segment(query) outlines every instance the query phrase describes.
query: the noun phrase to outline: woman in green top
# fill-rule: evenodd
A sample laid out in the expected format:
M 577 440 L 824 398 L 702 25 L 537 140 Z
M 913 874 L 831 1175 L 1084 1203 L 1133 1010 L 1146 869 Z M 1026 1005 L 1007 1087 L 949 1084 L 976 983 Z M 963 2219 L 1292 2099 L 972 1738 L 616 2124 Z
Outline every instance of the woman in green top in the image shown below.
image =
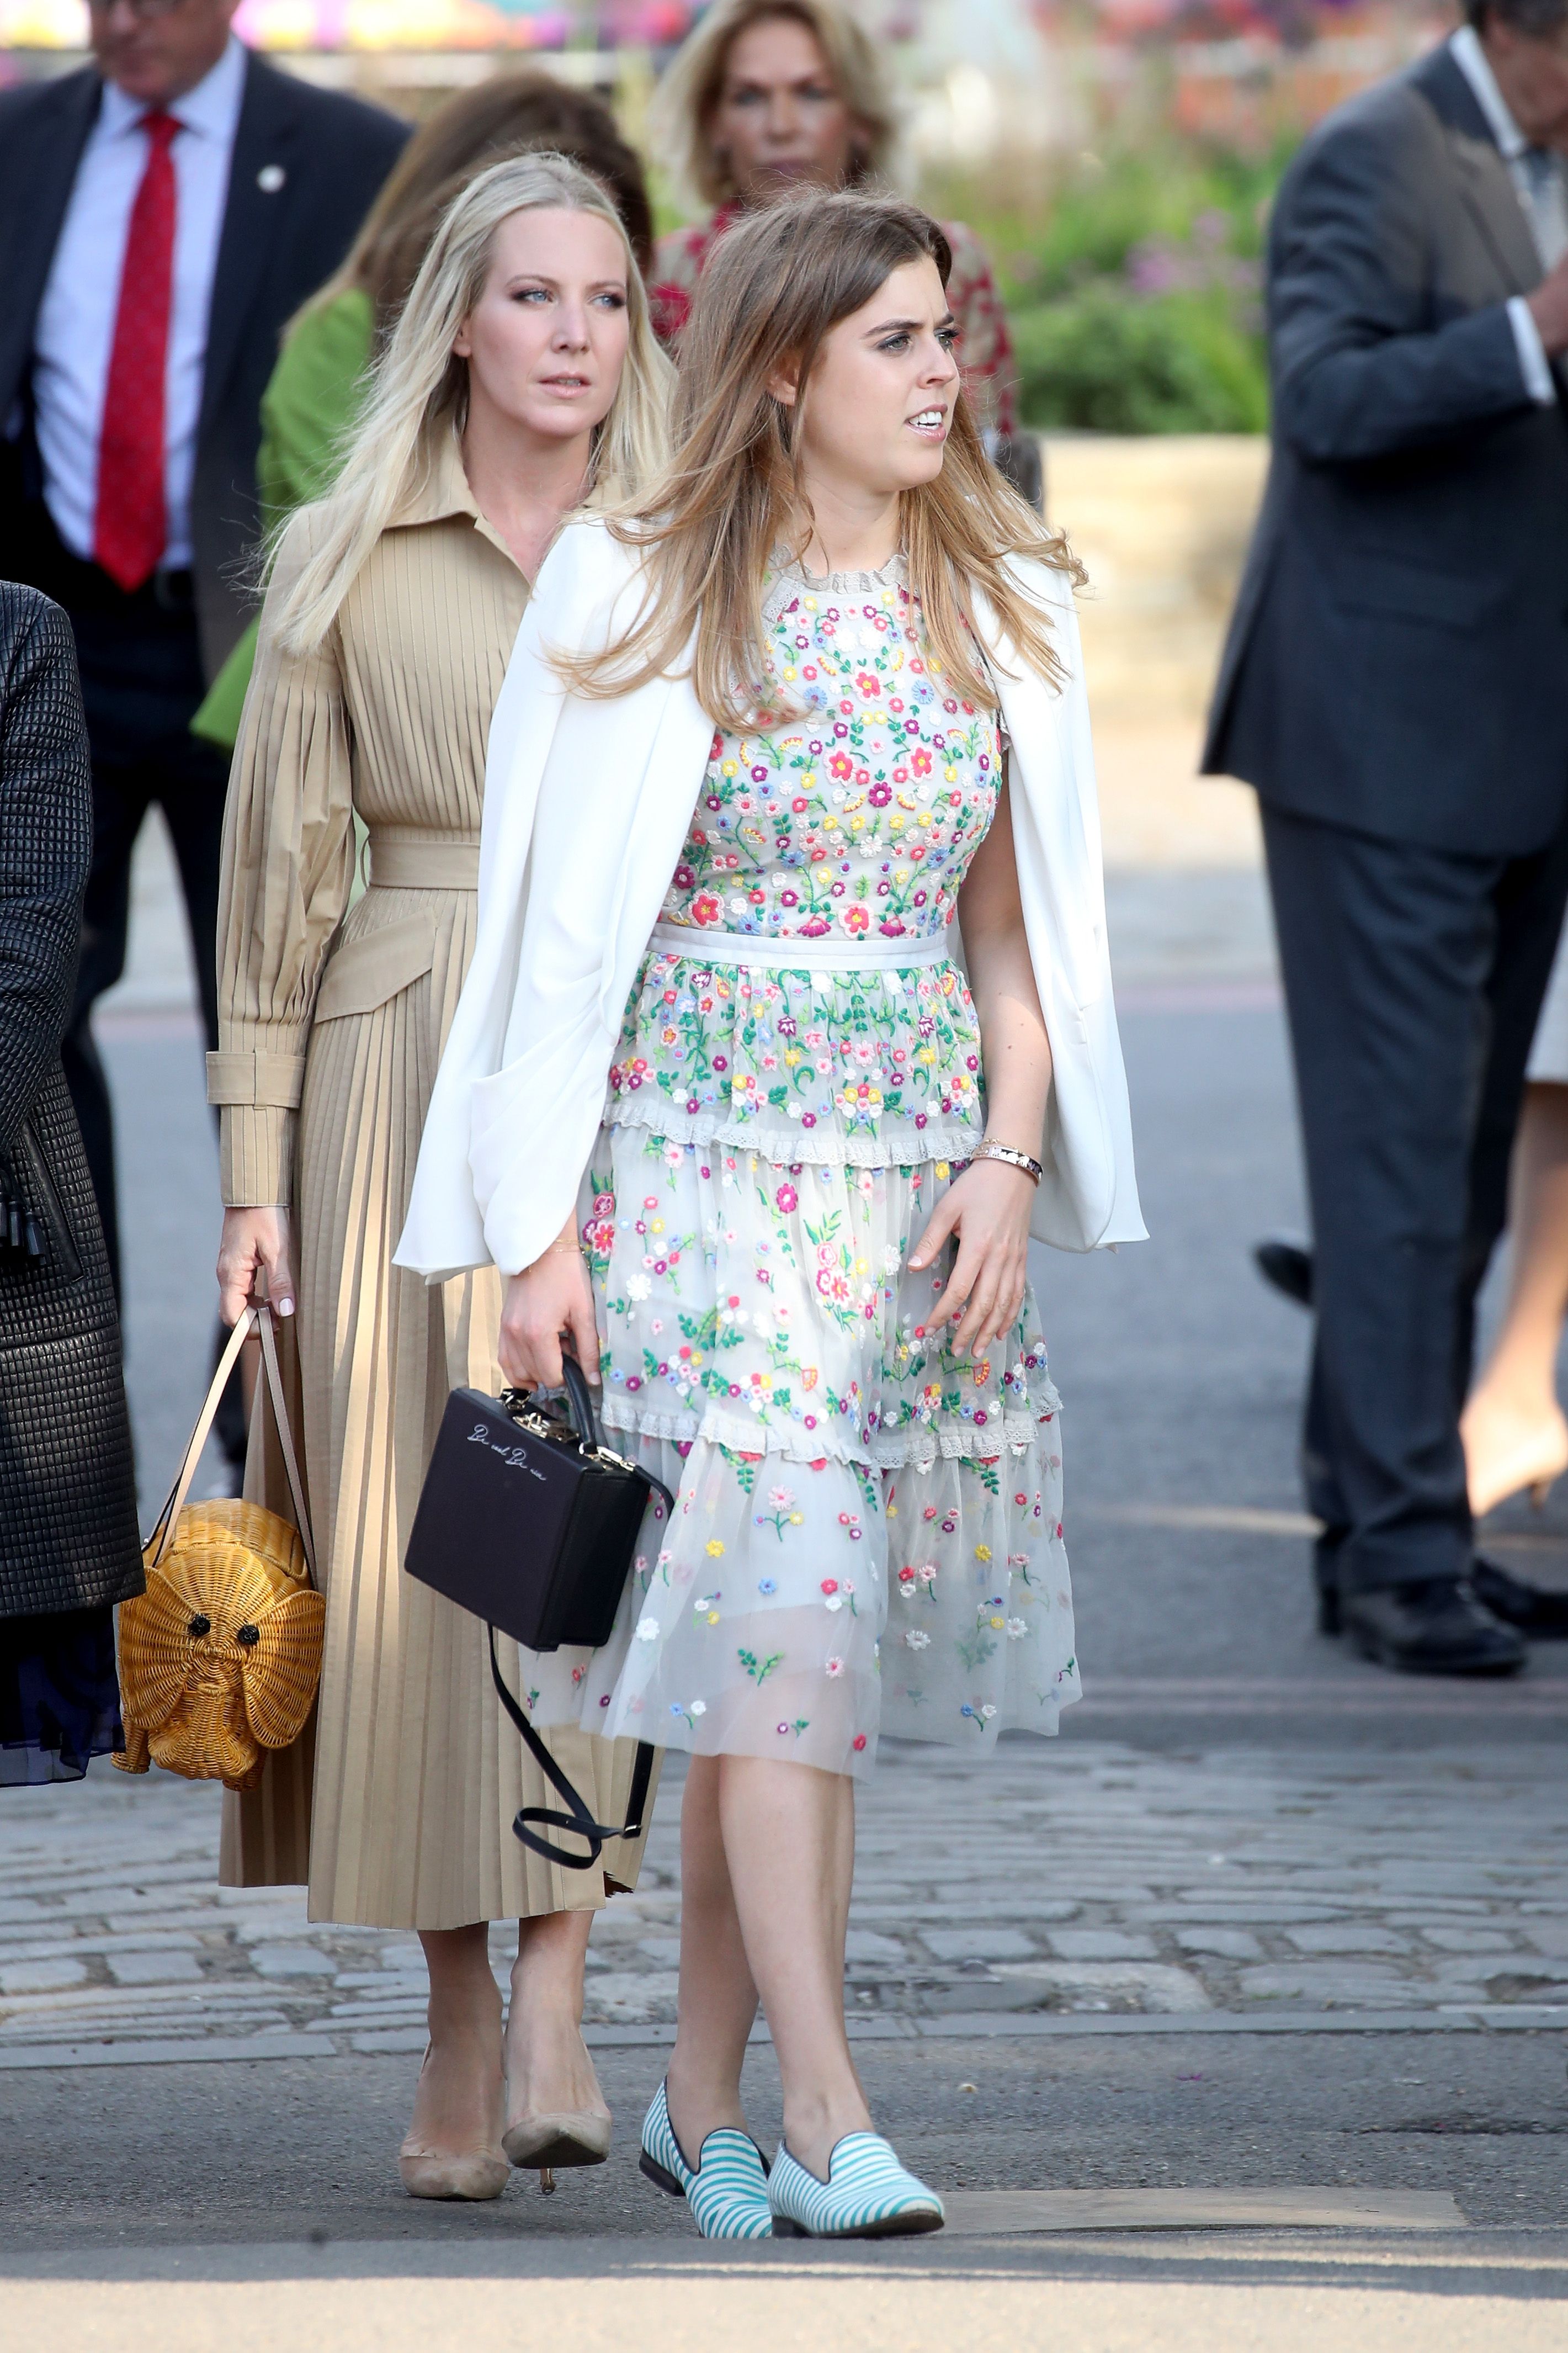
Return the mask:
M 479 172 L 504 157 L 532 149 L 551 149 L 578 163 L 605 187 L 621 216 L 639 267 L 647 275 L 653 255 L 652 216 L 639 158 L 620 136 L 609 109 L 595 96 L 569 88 L 544 71 L 502 75 L 448 100 L 429 117 L 405 149 L 342 267 L 293 320 L 262 401 L 258 479 L 268 538 L 295 508 L 321 497 L 334 474 L 374 344 L 395 320 L 447 204 Z M 193 733 L 232 753 L 255 659 L 258 623 L 254 619 L 223 666 L 192 723 Z

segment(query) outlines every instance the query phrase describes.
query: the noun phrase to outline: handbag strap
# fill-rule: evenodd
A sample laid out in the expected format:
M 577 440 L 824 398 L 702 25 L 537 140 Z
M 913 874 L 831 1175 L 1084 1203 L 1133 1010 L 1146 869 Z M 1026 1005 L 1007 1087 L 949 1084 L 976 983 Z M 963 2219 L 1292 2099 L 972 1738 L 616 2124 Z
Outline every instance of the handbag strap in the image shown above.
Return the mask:
M 521 1807 L 514 1818 L 513 1833 L 532 1852 L 570 1870 L 585 1871 L 596 1866 L 606 1841 L 641 1836 L 652 1772 L 654 1750 L 646 1741 L 637 1745 L 626 1822 L 618 1826 L 597 1823 L 581 1794 L 539 1736 L 521 1705 L 507 1685 L 500 1669 L 494 1624 L 488 1627 L 491 1676 L 502 1705 L 551 1787 L 564 1799 L 567 1810 Z M 552 1844 L 528 1825 L 538 1823 L 581 1838 L 590 1849 L 586 1855 L 577 1856 Z
M 264 1302 L 247 1307 L 238 1319 L 220 1356 L 168 1496 L 147 1540 L 148 1546 L 157 1546 L 150 1565 L 159 1567 L 173 1545 L 182 1510 L 223 1394 L 245 1343 L 253 1332 L 259 1335 L 263 1365 L 298 1529 L 312 1584 L 316 1583 L 316 1558 L 304 1488 L 293 1444 L 277 1350 L 272 1308 Z

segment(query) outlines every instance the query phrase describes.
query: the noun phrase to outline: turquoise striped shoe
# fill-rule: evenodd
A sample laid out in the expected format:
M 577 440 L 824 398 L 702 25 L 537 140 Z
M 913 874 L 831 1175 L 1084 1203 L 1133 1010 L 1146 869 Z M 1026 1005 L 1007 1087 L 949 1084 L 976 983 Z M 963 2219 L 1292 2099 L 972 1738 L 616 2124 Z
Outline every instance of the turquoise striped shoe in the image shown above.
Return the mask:
M 942 2229 L 946 2216 L 940 2198 L 900 2165 L 889 2142 L 873 2133 L 855 2133 L 839 2139 L 831 2152 L 829 2179 L 825 2183 L 797 2161 L 782 2143 L 767 2181 L 774 2237 L 863 2238 L 917 2234 Z
M 661 2082 L 643 2122 L 639 2167 L 645 2176 L 673 2196 L 685 2197 L 701 2235 L 706 2239 L 762 2240 L 773 2235 L 765 2160 L 754 2141 L 735 2127 L 720 2127 L 703 2140 L 697 2169 L 689 2168 L 670 2124 L 665 2086 Z

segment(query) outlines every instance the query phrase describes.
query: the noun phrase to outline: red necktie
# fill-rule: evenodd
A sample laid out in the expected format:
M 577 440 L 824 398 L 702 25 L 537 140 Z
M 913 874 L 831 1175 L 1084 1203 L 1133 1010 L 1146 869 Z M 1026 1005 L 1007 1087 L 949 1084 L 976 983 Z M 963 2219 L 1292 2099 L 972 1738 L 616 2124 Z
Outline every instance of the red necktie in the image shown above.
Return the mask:
M 124 591 L 135 591 L 150 577 L 163 554 L 166 534 L 164 477 L 165 379 L 171 310 L 176 194 L 171 144 L 181 124 L 171 114 L 154 109 L 141 121 L 150 146 L 130 218 L 100 430 L 94 550 L 97 560 Z

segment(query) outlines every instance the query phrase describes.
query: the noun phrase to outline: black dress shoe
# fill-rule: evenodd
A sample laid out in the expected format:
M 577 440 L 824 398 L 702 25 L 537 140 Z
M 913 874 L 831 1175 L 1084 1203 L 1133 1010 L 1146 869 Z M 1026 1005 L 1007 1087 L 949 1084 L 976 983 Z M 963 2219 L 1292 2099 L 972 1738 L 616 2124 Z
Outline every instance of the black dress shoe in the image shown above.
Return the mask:
M 1265 1281 L 1279 1293 L 1299 1305 L 1310 1308 L 1313 1296 L 1313 1257 L 1310 1247 L 1273 1236 L 1254 1246 L 1253 1258 Z
M 1446 1579 L 1369 1591 L 1341 1592 L 1337 1600 L 1342 1630 L 1363 1655 L 1379 1664 L 1407 1672 L 1474 1676 L 1500 1676 L 1514 1673 L 1527 1662 L 1527 1646 L 1519 1633 L 1492 1616 L 1464 1581 Z
M 1475 1592 L 1493 1617 L 1535 1639 L 1568 1639 L 1568 1592 L 1555 1591 L 1534 1586 L 1489 1561 L 1478 1557 L 1473 1564 L 1469 1581 Z

